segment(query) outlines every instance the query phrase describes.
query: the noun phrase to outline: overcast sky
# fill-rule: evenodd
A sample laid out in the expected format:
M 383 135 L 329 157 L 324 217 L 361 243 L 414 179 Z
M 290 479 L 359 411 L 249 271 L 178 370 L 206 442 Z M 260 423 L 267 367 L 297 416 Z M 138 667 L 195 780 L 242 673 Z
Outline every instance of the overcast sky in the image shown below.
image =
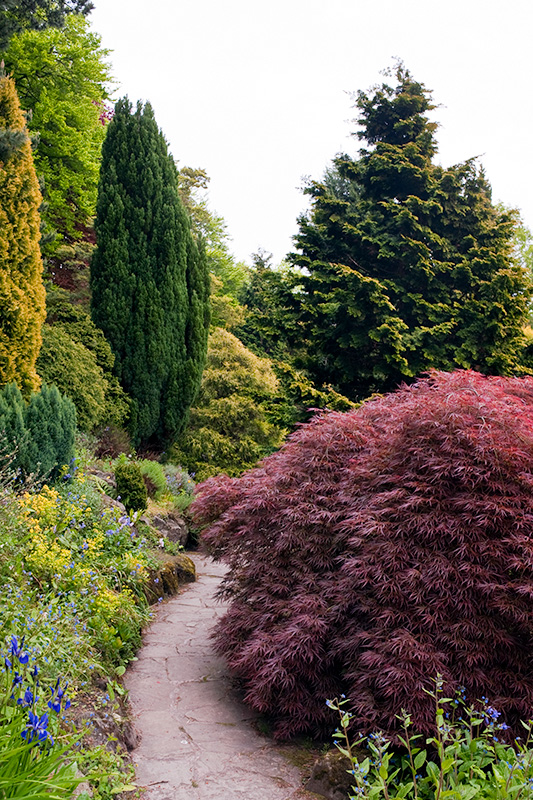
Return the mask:
M 444 167 L 479 155 L 493 188 L 493 199 L 520 209 L 525 223 L 533 229 L 533 113 L 532 60 L 533 2 L 527 0 L 457 0 L 327 0 L 271 0 L 259 3 L 252 0 L 96 0 L 90 19 L 104 46 L 113 51 L 110 57 L 117 83 L 116 96 L 128 94 L 131 100 L 148 100 L 180 166 L 203 167 L 210 177 L 209 206 L 226 219 L 235 255 L 250 262 L 250 255 L 260 247 L 273 253 L 278 263 L 291 248 L 291 237 L 297 232 L 297 217 L 308 205 L 300 190 L 305 176 L 319 178 L 337 152 L 357 153 L 358 141 L 351 135 L 355 113 L 349 93 L 381 81 L 380 71 L 400 57 L 416 79 L 424 83 L 440 106 L 432 115 L 440 123 L 438 160 Z

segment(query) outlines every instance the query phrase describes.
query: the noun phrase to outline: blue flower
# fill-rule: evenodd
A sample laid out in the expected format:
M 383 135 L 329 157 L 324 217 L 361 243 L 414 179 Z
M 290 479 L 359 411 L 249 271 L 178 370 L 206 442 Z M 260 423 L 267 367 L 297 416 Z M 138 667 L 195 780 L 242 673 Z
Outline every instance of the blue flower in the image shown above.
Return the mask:
M 17 705 L 21 705 L 25 707 L 32 706 L 34 701 L 34 697 L 32 691 L 28 688 L 26 688 L 23 697 L 17 700 Z
M 29 722 L 24 731 L 20 735 L 30 743 L 36 738 L 39 742 L 44 742 L 48 739 L 53 746 L 53 739 L 47 729 L 48 723 L 48 713 L 46 712 L 40 717 L 29 710 Z
M 48 702 L 48 707 L 57 713 L 60 713 L 62 702 L 64 710 L 66 710 L 71 706 L 71 701 L 65 697 L 65 694 L 68 684 L 67 682 L 62 690 L 60 686 L 59 679 L 58 677 L 54 690 L 51 689 L 52 695 L 51 699 Z
M 23 650 L 25 637 L 23 636 L 19 645 L 16 637 L 12 635 L 11 640 L 11 652 L 12 656 L 18 659 L 21 664 L 26 664 L 29 659 L 29 654 Z

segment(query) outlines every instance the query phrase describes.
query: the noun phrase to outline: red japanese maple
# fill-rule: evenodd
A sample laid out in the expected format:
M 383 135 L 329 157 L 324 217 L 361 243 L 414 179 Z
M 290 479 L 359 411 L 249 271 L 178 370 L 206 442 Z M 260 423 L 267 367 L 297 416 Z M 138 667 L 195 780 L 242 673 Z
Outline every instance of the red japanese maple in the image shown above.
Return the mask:
M 287 737 L 300 732 L 323 733 L 333 722 L 324 700 L 343 693 L 349 697 L 359 730 L 381 729 L 394 734 L 400 710 L 407 709 L 420 730 L 430 731 L 435 709 L 425 690 L 439 673 L 450 691 L 463 685 L 470 701 L 486 696 L 512 726 L 533 712 L 533 378 L 500 378 L 459 371 L 433 374 L 413 385 L 367 403 L 354 412 L 321 414 L 299 429 L 279 451 L 239 479 L 217 477 L 202 484 L 193 508 L 198 521 L 209 525 L 204 538 L 216 558 L 223 558 L 231 567 L 221 592 L 232 601 L 215 634 L 218 648 L 243 684 L 247 703 L 273 717 L 277 736 Z

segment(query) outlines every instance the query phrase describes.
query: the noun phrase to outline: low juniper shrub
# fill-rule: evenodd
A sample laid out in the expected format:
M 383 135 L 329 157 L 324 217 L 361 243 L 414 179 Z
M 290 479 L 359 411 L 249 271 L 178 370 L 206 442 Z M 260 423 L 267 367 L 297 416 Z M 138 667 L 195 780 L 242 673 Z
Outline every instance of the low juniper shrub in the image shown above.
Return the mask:
M 411 386 L 368 402 L 355 411 L 319 414 L 293 434 L 282 449 L 239 478 L 215 477 L 200 485 L 193 509 L 197 523 L 208 526 L 203 538 L 216 558 L 222 558 L 230 565 L 221 593 L 232 602 L 216 630 L 217 646 L 244 687 L 246 701 L 258 711 L 272 715 L 277 736 L 286 737 L 306 731 L 320 736 L 331 729 L 325 699 L 345 694 L 360 731 L 367 734 L 377 729 L 394 736 L 400 731 L 398 716 L 404 708 L 422 735 L 434 734 L 434 706 L 426 691 L 439 673 L 447 695 L 464 686 L 468 703 L 484 695 L 516 736 L 521 734 L 520 720 L 530 718 L 533 696 L 533 379 L 486 377 L 468 370 L 451 373 L 434 373 Z
M 115 477 L 117 494 L 126 508 L 127 512 L 143 511 L 147 506 L 147 491 L 139 465 L 124 458 L 119 460 L 115 468 Z

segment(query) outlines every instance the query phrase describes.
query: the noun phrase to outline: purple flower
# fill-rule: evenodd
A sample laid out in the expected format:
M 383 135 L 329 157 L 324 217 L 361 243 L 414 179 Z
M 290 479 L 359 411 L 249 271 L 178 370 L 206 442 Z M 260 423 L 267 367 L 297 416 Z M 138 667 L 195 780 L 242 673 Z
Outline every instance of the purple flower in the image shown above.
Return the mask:
M 29 743 L 36 739 L 40 742 L 44 742 L 48 739 L 53 746 L 53 739 L 47 729 L 48 723 L 48 713 L 46 712 L 40 717 L 29 710 L 29 721 L 27 726 L 21 735 Z
M 59 713 L 61 709 L 61 705 L 63 704 L 63 709 L 66 710 L 70 707 L 71 701 L 65 697 L 65 694 L 68 684 L 67 682 L 62 690 L 60 686 L 59 679 L 58 677 L 54 690 L 51 689 L 52 695 L 51 699 L 47 704 L 49 708 L 57 713 Z
M 23 650 L 25 637 L 23 636 L 19 645 L 16 637 L 12 635 L 11 640 L 11 653 L 13 657 L 18 659 L 21 664 L 27 664 L 29 659 L 29 654 Z M 6 663 L 8 660 L 6 658 Z
M 33 705 L 34 699 L 33 692 L 28 688 L 26 688 L 23 697 L 17 700 L 17 705 L 21 705 L 27 707 Z

